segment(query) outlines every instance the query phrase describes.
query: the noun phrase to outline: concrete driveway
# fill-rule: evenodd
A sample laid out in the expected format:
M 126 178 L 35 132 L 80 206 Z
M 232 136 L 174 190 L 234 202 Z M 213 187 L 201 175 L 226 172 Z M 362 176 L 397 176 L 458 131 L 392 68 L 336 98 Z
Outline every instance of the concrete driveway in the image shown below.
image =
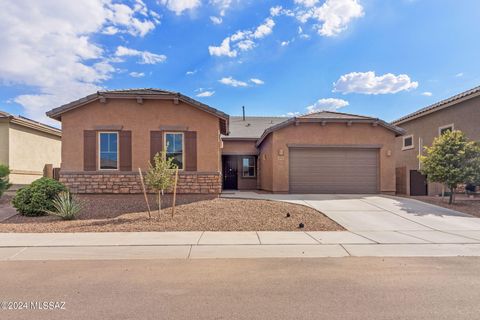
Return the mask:
M 250 192 L 234 192 L 225 194 L 221 197 L 261 199 L 282 201 L 306 205 L 323 213 L 350 231 L 362 236 L 380 243 L 467 243 L 473 239 L 477 241 L 480 240 L 480 219 L 466 214 L 429 204 L 413 199 L 380 195 L 350 195 L 284 194 L 273 194 Z

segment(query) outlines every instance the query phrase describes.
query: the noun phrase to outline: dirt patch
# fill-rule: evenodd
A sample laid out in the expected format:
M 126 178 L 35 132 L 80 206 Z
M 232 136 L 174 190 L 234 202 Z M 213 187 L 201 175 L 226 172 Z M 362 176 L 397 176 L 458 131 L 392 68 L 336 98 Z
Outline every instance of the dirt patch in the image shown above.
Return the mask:
M 480 217 L 480 199 L 460 199 L 456 199 L 454 204 L 450 205 L 448 203 L 448 198 L 447 196 L 443 202 L 441 197 L 433 196 L 412 196 L 412 198 L 425 202 L 443 207 L 461 212 Z
M 4 194 L 0 199 L 0 208 L 5 207 L 9 207 L 11 205 L 11 201 L 13 198 L 13 196 L 9 194 Z
M 114 211 L 99 212 L 98 208 L 84 211 L 76 221 L 63 221 L 54 216 L 34 217 L 26 217 L 18 215 L 0 223 L 0 232 L 121 232 L 144 231 L 297 231 L 301 230 L 310 231 L 335 231 L 344 229 L 324 215 L 315 210 L 305 206 L 279 202 L 259 200 L 244 200 L 216 198 L 212 200 L 204 200 L 176 206 L 175 217 L 171 218 L 171 208 L 163 209 L 159 217 L 157 211 L 152 212 L 153 217 L 149 220 L 147 212 L 121 213 Z M 299 223 L 304 223 L 305 229 L 298 229 Z M 95 202 L 88 204 L 91 208 L 95 207 Z M 286 217 L 288 212 L 291 217 Z

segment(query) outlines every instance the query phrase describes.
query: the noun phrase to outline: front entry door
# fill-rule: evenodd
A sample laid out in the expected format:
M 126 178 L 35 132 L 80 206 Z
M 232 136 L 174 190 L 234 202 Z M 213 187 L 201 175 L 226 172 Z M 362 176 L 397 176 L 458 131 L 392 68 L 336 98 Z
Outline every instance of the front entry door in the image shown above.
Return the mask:
M 428 195 L 428 185 L 427 181 L 426 176 L 420 173 L 419 171 L 415 170 L 411 170 L 410 173 L 410 195 L 415 196 L 424 196 Z
M 223 189 L 238 189 L 237 178 L 238 180 L 237 173 L 238 175 L 237 166 L 237 158 L 233 156 L 224 156 L 222 160 L 223 160 Z

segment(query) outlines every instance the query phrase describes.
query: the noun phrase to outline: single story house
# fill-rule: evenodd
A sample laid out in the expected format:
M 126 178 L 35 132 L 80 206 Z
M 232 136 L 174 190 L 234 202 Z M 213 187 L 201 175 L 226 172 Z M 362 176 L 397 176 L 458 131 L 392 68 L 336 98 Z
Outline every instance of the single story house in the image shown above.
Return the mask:
M 396 154 L 396 169 L 397 193 L 415 196 L 428 195 L 439 195 L 442 191 L 442 185 L 437 183 L 429 183 L 426 176 L 420 174 L 421 164 L 417 156 L 424 153 L 424 147 L 432 145 L 434 138 L 449 130 L 460 130 L 465 133 L 468 138 L 476 141 L 480 141 L 480 86 L 479 86 L 446 99 L 407 115 L 397 120 L 392 122 L 393 125 L 402 127 L 406 132 L 404 136 L 397 137 L 395 150 Z
M 43 176 L 43 172 L 45 164 L 51 164 L 55 167 L 60 166 L 61 154 L 61 130 L 21 116 L 14 116 L 6 112 L 0 111 L 0 164 L 8 165 L 11 171 L 9 178 L 10 182 L 14 185 L 23 185 L 28 184 Z
M 271 117 L 231 117 L 220 111 L 179 93 L 155 89 L 133 89 L 127 90 L 101 91 L 47 112 L 48 116 L 62 122 L 62 160 L 60 178 L 72 191 L 78 193 L 141 193 L 138 169 L 146 170 L 149 162 L 156 153 L 165 148 L 168 157 L 172 157 L 180 169 L 178 191 L 183 194 L 194 193 L 217 194 L 226 189 L 259 189 L 272 192 L 293 193 L 395 193 L 395 138 L 403 134 L 403 130 L 376 118 L 326 111 L 291 118 Z

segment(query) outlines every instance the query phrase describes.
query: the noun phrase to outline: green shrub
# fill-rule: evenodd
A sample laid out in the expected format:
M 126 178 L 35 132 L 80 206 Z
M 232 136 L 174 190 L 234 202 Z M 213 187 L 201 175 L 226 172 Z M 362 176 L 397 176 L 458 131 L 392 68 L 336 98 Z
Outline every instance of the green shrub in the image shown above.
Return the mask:
M 53 179 L 44 177 L 32 182 L 30 185 L 20 189 L 16 194 L 12 202 L 13 206 L 22 214 L 28 216 L 37 216 L 46 215 L 48 211 L 56 210 L 53 203 L 54 198 L 61 192 L 66 192 L 67 190 L 64 185 Z
M 8 176 L 10 173 L 8 166 L 0 164 L 0 197 L 2 196 L 5 191 L 9 189 L 11 185 L 9 182 Z
M 64 220 L 74 220 L 77 214 L 81 211 L 83 207 L 83 203 L 78 200 L 74 197 L 68 192 L 61 192 L 54 198 L 53 203 L 55 210 L 47 212 L 50 214 L 55 215 L 60 217 Z

